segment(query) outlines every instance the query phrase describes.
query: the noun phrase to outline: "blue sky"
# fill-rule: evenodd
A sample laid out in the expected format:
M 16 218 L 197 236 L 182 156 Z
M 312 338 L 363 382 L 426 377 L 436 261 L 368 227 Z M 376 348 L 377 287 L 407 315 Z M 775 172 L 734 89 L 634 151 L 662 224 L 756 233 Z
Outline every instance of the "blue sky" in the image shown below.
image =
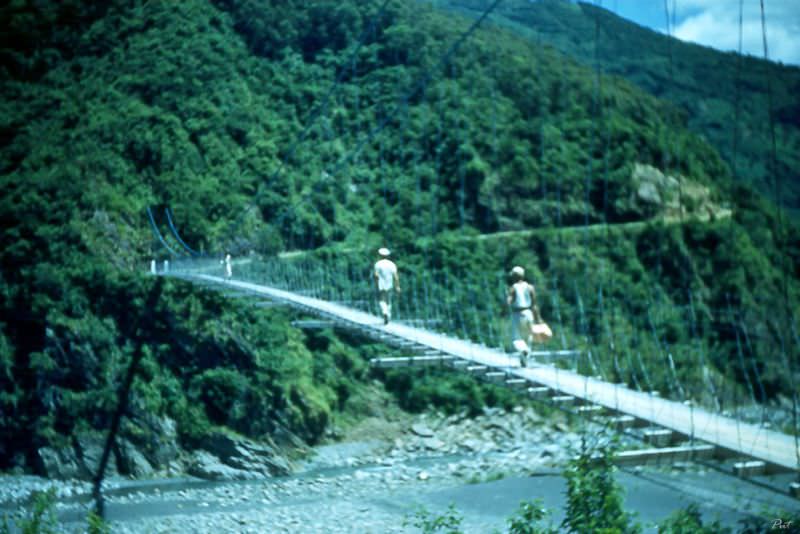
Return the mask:
M 671 31 L 672 35 L 686 41 L 694 42 L 726 51 L 738 49 L 739 35 L 739 12 L 740 0 L 665 0 L 671 17 L 676 22 Z M 764 0 L 769 59 L 789 64 L 800 65 L 800 0 Z M 585 0 L 601 6 L 637 23 L 654 29 L 667 34 L 667 18 L 664 0 Z M 742 50 L 747 54 L 763 57 L 763 50 L 760 0 L 742 0 Z

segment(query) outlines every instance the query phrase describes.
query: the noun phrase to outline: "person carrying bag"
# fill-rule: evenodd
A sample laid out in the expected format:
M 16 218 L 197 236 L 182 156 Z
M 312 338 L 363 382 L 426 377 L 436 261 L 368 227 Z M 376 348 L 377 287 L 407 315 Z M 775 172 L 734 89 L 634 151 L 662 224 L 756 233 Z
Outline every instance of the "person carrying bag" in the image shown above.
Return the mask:
M 520 365 L 525 368 L 530 350 L 530 346 L 533 342 L 542 343 L 552 338 L 552 332 L 550 328 L 542 319 L 536 301 L 536 295 L 534 286 L 525 281 L 525 270 L 519 266 L 514 266 L 510 273 L 511 284 L 507 294 L 507 303 L 510 308 L 512 316 L 512 335 L 514 348 L 520 355 Z

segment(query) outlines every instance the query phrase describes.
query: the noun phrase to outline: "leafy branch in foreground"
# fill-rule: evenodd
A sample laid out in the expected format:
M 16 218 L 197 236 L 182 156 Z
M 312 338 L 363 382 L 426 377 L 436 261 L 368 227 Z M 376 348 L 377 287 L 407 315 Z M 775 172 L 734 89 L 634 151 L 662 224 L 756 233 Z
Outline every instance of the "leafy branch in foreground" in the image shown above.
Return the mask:
M 567 482 L 567 506 L 566 515 L 561 526 L 569 532 L 581 533 L 586 532 L 608 533 L 612 532 L 627 533 L 641 533 L 641 526 L 637 523 L 632 522 L 632 514 L 625 512 L 623 489 L 614 478 L 615 467 L 613 462 L 617 445 L 614 441 L 589 444 L 584 436 L 579 453 L 568 463 L 564 472 Z
M 445 513 L 439 515 L 433 514 L 424 507 L 420 507 L 411 518 L 407 516 L 403 522 L 403 526 L 411 525 L 420 529 L 423 534 L 432 534 L 442 532 L 446 534 L 460 534 L 463 518 L 456 509 L 452 502 Z

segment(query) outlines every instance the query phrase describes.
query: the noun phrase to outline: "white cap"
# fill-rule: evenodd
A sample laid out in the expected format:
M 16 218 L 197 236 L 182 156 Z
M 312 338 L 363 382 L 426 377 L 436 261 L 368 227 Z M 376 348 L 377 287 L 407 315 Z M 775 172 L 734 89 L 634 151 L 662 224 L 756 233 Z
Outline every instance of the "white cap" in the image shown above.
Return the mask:
M 525 273 L 524 269 L 520 266 L 516 266 L 512 268 L 511 273 L 513 275 L 517 275 L 520 277 L 524 277 Z
M 383 247 L 378 250 L 378 254 L 385 257 L 390 255 L 390 251 L 388 248 L 384 247 Z

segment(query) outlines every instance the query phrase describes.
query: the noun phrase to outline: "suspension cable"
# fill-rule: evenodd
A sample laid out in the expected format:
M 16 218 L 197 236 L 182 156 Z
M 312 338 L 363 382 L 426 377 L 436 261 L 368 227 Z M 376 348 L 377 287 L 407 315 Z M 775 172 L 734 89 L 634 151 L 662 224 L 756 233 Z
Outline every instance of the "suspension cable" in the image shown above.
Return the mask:
M 171 248 L 164 238 L 162 234 L 158 228 L 156 224 L 150 207 L 149 206 L 145 209 L 148 216 L 151 227 L 153 233 L 157 239 L 162 245 L 172 256 L 177 257 L 181 256 L 175 250 Z
M 175 226 L 171 215 L 171 211 L 169 207 L 166 207 L 165 212 L 167 219 L 168 225 L 170 229 L 172 234 L 176 239 L 189 254 L 194 257 L 198 257 L 202 254 L 198 252 L 189 247 L 180 236 Z
M 766 75 L 770 134 L 770 160 L 773 177 L 773 183 L 778 219 L 778 246 L 783 248 L 783 252 L 780 256 L 781 260 L 783 302 L 787 322 L 794 323 L 792 309 L 789 302 L 788 281 L 787 274 L 788 268 L 786 263 L 789 258 L 785 251 L 786 239 L 784 228 L 782 201 L 780 194 L 780 182 L 777 172 L 777 148 L 773 99 L 771 68 L 769 58 L 764 0 L 760 0 L 760 9 L 762 33 L 763 51 Z M 788 357 L 790 382 L 792 387 L 793 421 L 795 445 L 798 466 L 800 466 L 800 438 L 798 430 L 798 391 L 794 384 L 795 368 L 795 358 Z M 782 351 L 784 351 L 784 344 L 782 343 Z

